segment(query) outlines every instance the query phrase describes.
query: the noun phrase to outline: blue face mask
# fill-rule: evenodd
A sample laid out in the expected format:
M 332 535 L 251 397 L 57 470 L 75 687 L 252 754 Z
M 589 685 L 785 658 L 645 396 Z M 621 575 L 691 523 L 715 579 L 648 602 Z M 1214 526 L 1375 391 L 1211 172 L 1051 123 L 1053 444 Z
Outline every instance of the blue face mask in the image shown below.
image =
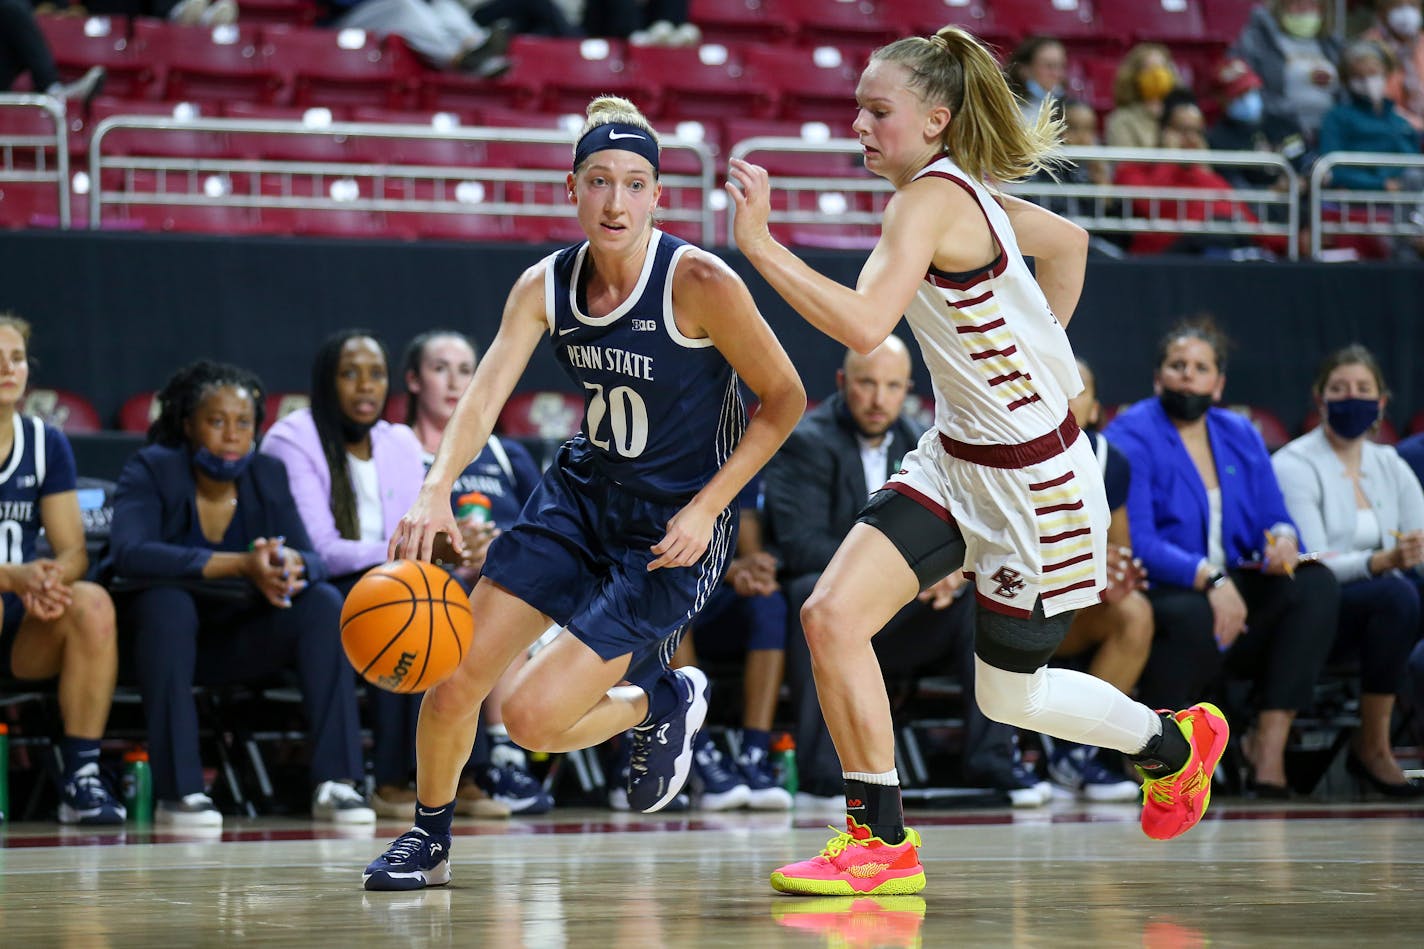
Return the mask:
M 249 465 L 253 456 L 253 452 L 249 452 L 238 459 L 228 460 L 211 452 L 204 447 L 198 446 L 193 453 L 193 464 L 200 471 L 215 481 L 224 482 L 231 482 L 239 478 Z
M 1343 439 L 1354 439 L 1366 433 L 1380 419 L 1380 404 L 1378 400 L 1370 399 L 1342 399 L 1325 402 L 1326 418 L 1330 429 Z
M 1248 91 L 1230 102 L 1226 107 L 1225 111 L 1228 117 L 1237 122 L 1248 125 L 1255 125 L 1260 123 L 1263 111 L 1263 101 L 1260 91 L 1254 89 Z

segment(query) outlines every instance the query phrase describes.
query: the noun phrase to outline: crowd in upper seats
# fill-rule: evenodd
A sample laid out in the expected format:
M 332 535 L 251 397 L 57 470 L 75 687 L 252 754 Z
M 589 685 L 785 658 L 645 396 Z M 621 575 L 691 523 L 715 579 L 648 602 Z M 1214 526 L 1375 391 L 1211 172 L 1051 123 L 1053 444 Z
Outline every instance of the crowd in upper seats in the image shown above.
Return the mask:
M 20 411 L 29 373 L 29 324 L 9 313 L 0 317 L 0 495 L 6 517 L 0 663 L 10 680 L 57 679 L 63 728 L 59 820 L 111 824 L 124 818 L 98 757 L 116 681 L 135 686 L 143 700 L 159 823 L 183 827 L 221 827 L 222 815 L 205 782 L 194 686 L 287 681 L 300 689 L 309 738 L 312 818 L 345 824 L 408 816 L 413 804 L 415 698 L 366 688 L 364 709 L 338 639 L 341 599 L 365 570 L 379 563 L 478 359 L 473 341 L 447 329 L 417 335 L 400 363 L 408 425 L 385 421 L 393 366 L 382 341 L 363 329 L 344 330 L 327 338 L 312 359 L 311 406 L 286 415 L 262 437 L 265 386 L 248 370 L 204 359 L 178 369 L 161 389 L 147 444 L 126 461 L 114 492 L 110 544 L 95 564 L 85 554 L 72 451 L 62 432 Z M 1099 605 L 1079 613 L 1057 657 L 1161 708 L 1211 696 L 1233 716 L 1247 793 L 1279 799 L 1293 795 L 1285 754 L 1296 715 L 1309 709 L 1327 668 L 1358 682 L 1360 722 L 1348 747 L 1347 768 L 1366 788 L 1398 798 L 1424 795 L 1393 754 L 1401 723 L 1424 710 L 1424 642 L 1419 599 L 1424 572 L 1424 433 L 1391 447 L 1373 440 L 1391 394 L 1374 355 L 1357 344 L 1328 355 L 1310 388 L 1321 424 L 1271 455 L 1248 419 L 1224 408 L 1230 341 L 1209 319 L 1173 327 L 1142 374 L 1145 398 L 1103 422 L 1092 373 L 1071 408 L 1096 448 L 1111 505 L 1109 585 Z M 680 663 L 701 656 L 733 663 L 713 706 L 728 728 L 697 743 L 692 793 L 700 808 L 840 809 L 840 765 L 820 714 L 799 608 L 858 511 L 918 439 L 925 423 L 905 411 L 912 384 L 910 352 L 895 336 L 869 355 L 847 353 L 831 396 L 808 414 L 742 499 L 742 537 L 722 592 L 697 619 Z M 1063 794 L 1096 801 L 1135 801 L 1139 789 L 1120 756 L 1046 740 L 1036 766 L 1019 747 L 1037 739 L 989 721 L 967 702 L 959 779 L 1029 808 Z M 962 574 L 951 575 L 907 607 L 874 642 L 885 676 L 904 684 L 952 673 L 972 696 L 974 616 Z M 479 493 L 486 516 L 462 520 L 463 553 L 436 552 L 466 589 L 479 579 L 490 540 L 514 518 L 539 474 L 523 444 L 493 436 L 455 484 L 452 507 Z M 556 802 L 504 728 L 496 687 L 459 790 L 459 813 L 484 819 L 545 812 Z M 773 728 L 793 734 L 801 789 L 794 799 L 772 771 Z M 614 779 L 610 806 L 627 808 Z M 362 715 L 374 740 L 363 747 Z

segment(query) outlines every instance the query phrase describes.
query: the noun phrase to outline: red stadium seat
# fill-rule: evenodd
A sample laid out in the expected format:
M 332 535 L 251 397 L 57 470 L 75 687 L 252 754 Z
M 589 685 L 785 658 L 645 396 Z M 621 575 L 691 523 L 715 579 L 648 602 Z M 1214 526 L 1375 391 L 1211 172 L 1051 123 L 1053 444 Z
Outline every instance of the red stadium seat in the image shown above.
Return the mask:
M 16 182 L 0 182 L 0 229 L 25 229 L 35 227 L 58 227 L 59 197 L 57 185 L 47 183 Z
M 855 112 L 855 87 L 862 64 L 827 46 L 814 50 L 795 48 L 750 47 L 745 50 L 744 61 L 748 68 L 747 82 L 764 84 L 781 93 L 781 117 L 803 121 L 817 119 L 831 123 L 837 134 L 847 134 Z
M 171 157 L 230 157 L 234 154 L 228 136 L 222 132 L 175 129 L 167 130 L 119 129 L 106 132 L 103 138 L 102 153 L 118 155 L 139 153 L 147 155 Z M 209 117 L 201 105 L 194 107 L 177 104 L 139 100 L 124 100 L 101 97 L 92 104 L 89 117 L 89 135 L 106 118 L 113 116 L 138 116 L 158 118 L 193 117 Z
M 898 35 L 929 35 L 950 24 L 961 26 L 982 40 L 999 46 L 1013 39 L 999 27 L 994 12 L 995 3 L 991 0 L 895 0 L 882 4 L 882 13 L 896 22 Z
M 271 26 L 263 30 L 263 53 L 277 72 L 290 80 L 291 103 L 301 106 L 334 106 L 383 105 L 389 108 L 404 108 L 413 80 L 413 68 L 405 57 L 387 51 L 376 37 L 363 31 Z
M 657 94 L 627 62 L 625 46 L 622 42 L 594 39 L 581 40 L 530 36 L 519 36 L 511 43 L 508 54 L 512 62 L 510 72 L 496 83 L 515 89 L 515 106 L 539 111 L 583 114 L 589 101 L 601 93 L 626 96 L 648 115 L 657 113 Z
M 147 431 L 150 425 L 157 417 L 161 407 L 155 391 L 139 392 L 127 399 L 121 407 L 118 415 L 119 429 L 124 432 L 143 433 Z
M 890 20 L 888 11 L 897 4 L 899 0 L 858 0 L 854 3 L 843 0 L 777 0 L 777 11 L 794 24 L 797 42 L 802 45 L 830 44 L 863 47 L 875 47 L 898 38 L 899 32 Z
M 1107 45 L 1100 21 L 1095 15 L 1095 6 L 1103 5 L 1092 0 L 993 0 L 992 6 L 997 28 L 1019 40 L 1031 35 L 1049 35 L 1076 46 L 1085 45 Z M 1141 2 L 1141 0 L 1116 0 L 1124 4 Z
M 26 393 L 21 410 L 23 414 L 38 416 L 50 425 L 69 433 L 83 433 L 99 431 L 103 428 L 98 410 L 83 396 L 69 390 L 50 388 L 32 388 Z
M 263 55 L 258 33 L 255 28 L 244 26 L 186 27 L 159 20 L 140 19 L 134 23 L 133 43 L 137 54 L 156 64 L 162 85 L 161 96 L 166 99 L 221 102 L 230 99 L 238 99 L 273 102 L 282 86 L 279 77 Z
M 1268 451 L 1275 451 L 1291 440 L 1289 430 L 1274 412 L 1259 406 L 1235 404 L 1225 407 L 1247 418 L 1261 435 Z
M 1174 45 L 1212 43 L 1199 0 L 1135 0 L 1127 3 L 1099 3 L 1098 16 L 1106 34 L 1119 38 L 1126 46 L 1141 42 L 1157 42 Z
M 311 0 L 242 0 L 240 5 L 241 13 L 241 23 L 246 24 L 279 24 L 301 26 L 311 26 L 318 18 L 322 8 Z
M 794 31 L 794 26 L 789 19 L 778 7 L 776 0 L 691 0 L 688 20 L 700 26 L 705 42 L 744 43 L 780 43 L 790 40 Z
M 555 391 L 534 391 L 514 394 L 506 403 L 499 416 L 497 428 L 500 434 L 518 438 L 531 437 L 564 440 L 579 431 L 583 421 L 584 407 L 582 399 L 574 393 Z
M 245 207 L 206 205 L 160 205 L 133 203 L 126 206 L 122 213 L 124 220 L 142 223 L 143 229 L 151 231 L 246 235 L 266 233 L 253 209 Z
M 1408 434 L 1412 435 L 1424 433 L 1424 409 L 1421 409 L 1411 418 L 1408 429 Z
M 388 230 L 420 239 L 488 243 L 517 243 L 540 242 L 546 240 L 546 231 L 541 218 L 518 218 L 506 215 L 429 213 L 406 212 L 386 214 Z
M 786 137 L 811 141 L 822 140 L 827 137 L 845 138 L 853 135 L 849 125 L 853 115 L 837 123 L 810 123 L 788 120 L 767 121 L 757 120 L 729 120 L 724 124 L 723 139 L 726 154 L 730 154 L 736 144 L 757 137 Z M 862 157 L 832 153 L 756 151 L 748 155 L 751 161 L 766 168 L 773 175 L 842 177 L 864 169 Z
M 250 120 L 297 121 L 314 122 L 328 118 L 333 122 L 341 122 L 350 120 L 365 121 L 356 117 L 352 111 L 342 107 L 277 105 L 265 103 L 245 101 L 228 101 L 221 104 L 221 116 L 227 118 Z
M 1238 0 L 1201 0 L 1206 25 L 1209 38 L 1228 45 L 1233 44 L 1242 32 L 1251 15 L 1252 5 Z
M 106 71 L 105 89 L 109 94 L 123 97 L 138 98 L 153 90 L 156 74 L 151 62 L 136 53 L 128 38 L 127 21 L 119 17 L 97 16 L 86 17 L 43 15 L 35 18 L 53 54 L 62 78 L 67 80 L 75 78 L 95 65 L 103 65 Z
M 310 398 L 306 393 L 290 392 L 267 393 L 264 402 L 264 412 L 265 416 L 262 427 L 264 432 L 274 423 L 292 412 L 310 407 Z
M 746 81 L 742 65 L 733 52 L 718 44 L 706 44 L 698 48 L 630 47 L 627 60 L 641 79 L 662 90 L 661 114 L 678 119 L 766 116 L 774 114 L 777 102 L 773 91 L 754 81 Z

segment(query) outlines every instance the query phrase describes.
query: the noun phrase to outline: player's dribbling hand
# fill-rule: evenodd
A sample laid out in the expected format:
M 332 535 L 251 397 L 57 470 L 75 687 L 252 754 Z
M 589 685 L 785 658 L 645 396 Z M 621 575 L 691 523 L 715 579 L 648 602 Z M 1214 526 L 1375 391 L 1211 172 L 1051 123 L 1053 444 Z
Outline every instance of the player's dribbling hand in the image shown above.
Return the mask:
M 733 235 L 738 248 L 746 252 L 762 241 L 771 239 L 767 224 L 770 211 L 770 186 L 769 175 L 764 168 L 734 157 L 729 163 L 728 180 L 724 186 L 736 208 Z
M 422 486 L 416 499 L 405 515 L 400 519 L 388 545 L 388 560 L 411 559 L 431 562 L 436 536 L 442 533 L 446 534 L 455 553 L 464 556 L 465 544 L 451 507 L 449 487 L 442 489 L 427 484 Z
M 685 506 L 668 522 L 666 535 L 650 549 L 657 557 L 646 566 L 649 572 L 665 567 L 688 567 L 698 562 L 707 549 L 716 515 L 704 512 L 695 500 Z

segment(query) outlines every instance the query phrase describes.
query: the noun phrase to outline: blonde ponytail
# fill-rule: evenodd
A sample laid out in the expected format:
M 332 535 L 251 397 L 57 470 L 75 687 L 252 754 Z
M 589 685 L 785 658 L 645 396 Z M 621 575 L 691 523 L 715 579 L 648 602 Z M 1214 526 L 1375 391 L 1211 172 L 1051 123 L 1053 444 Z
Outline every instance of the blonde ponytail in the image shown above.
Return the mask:
M 928 104 L 947 107 L 952 114 L 941 141 L 955 162 L 976 180 L 1011 182 L 1028 178 L 1042 170 L 1052 171 L 1057 162 L 1052 156 L 1061 143 L 1065 127 L 1049 99 L 1045 101 L 1034 124 L 1026 127 L 1018 104 L 994 57 L 974 36 L 957 26 L 947 26 L 931 37 L 909 37 L 875 50 L 870 59 L 895 63 L 908 70 L 910 87 Z

